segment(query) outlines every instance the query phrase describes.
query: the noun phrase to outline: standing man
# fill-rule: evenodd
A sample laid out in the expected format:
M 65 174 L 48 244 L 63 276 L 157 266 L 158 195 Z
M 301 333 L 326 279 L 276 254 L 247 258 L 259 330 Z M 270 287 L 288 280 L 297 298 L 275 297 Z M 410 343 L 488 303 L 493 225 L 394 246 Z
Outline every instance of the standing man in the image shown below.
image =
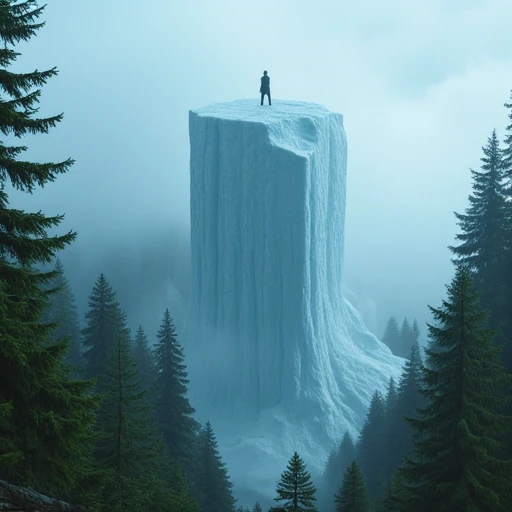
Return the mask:
M 261 97 L 261 105 L 263 105 L 264 100 L 264 96 L 267 95 L 268 97 L 269 105 L 271 105 L 270 81 L 270 77 L 268 76 L 267 71 L 264 71 L 263 76 L 261 79 L 261 85 L 260 89 Z

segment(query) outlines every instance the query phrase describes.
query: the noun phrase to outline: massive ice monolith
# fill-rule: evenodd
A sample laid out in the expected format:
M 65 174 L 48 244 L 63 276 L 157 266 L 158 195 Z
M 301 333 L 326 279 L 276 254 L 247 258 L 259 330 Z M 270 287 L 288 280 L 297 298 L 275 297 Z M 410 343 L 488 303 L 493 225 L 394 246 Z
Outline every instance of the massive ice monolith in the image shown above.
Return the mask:
M 233 477 L 240 487 L 246 479 L 254 488 L 259 477 L 268 478 L 269 490 L 295 448 L 304 455 L 312 470 L 319 470 L 328 448 L 348 430 L 354 434 L 362 423 L 368 402 L 376 389 L 384 391 L 391 376 L 398 377 L 402 362 L 368 331 L 356 310 L 343 298 L 342 289 L 346 187 L 347 146 L 342 116 L 315 104 L 283 101 L 262 107 L 252 100 L 242 100 L 190 111 L 191 234 L 192 266 L 191 312 L 188 327 L 188 353 L 193 393 L 200 417 L 211 419 Z

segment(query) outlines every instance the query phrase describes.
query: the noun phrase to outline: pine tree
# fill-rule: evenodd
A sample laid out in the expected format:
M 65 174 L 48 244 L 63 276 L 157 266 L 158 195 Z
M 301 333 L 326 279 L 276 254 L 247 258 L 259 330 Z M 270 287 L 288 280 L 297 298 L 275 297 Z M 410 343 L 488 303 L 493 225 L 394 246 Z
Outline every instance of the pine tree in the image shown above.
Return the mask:
M 508 116 L 510 121 L 506 129 L 506 133 L 504 141 L 504 148 L 502 153 L 503 163 L 503 168 L 505 177 L 508 184 L 508 193 L 512 195 L 512 90 L 510 96 L 511 103 L 505 103 L 505 107 L 510 110 Z
M 332 499 L 333 495 L 336 491 L 339 485 L 339 469 L 341 461 L 339 459 L 338 454 L 339 446 L 335 446 L 330 452 L 322 476 L 321 485 L 319 489 L 318 505 L 320 509 L 334 512 L 333 500 Z
M 494 130 L 486 146 L 482 148 L 484 155 L 482 159 L 482 172 L 471 171 L 473 178 L 473 194 L 469 196 L 470 205 L 465 214 L 455 214 L 462 232 L 455 236 L 461 243 L 458 247 L 449 247 L 458 261 L 467 264 L 474 273 L 473 279 L 480 293 L 483 308 L 491 308 L 496 305 L 496 300 L 501 300 L 502 264 L 506 242 L 506 208 L 505 191 L 503 183 L 503 170 L 502 153 L 499 147 L 499 141 Z M 496 321 L 491 318 L 492 325 L 496 325 Z
M 316 489 L 311 480 L 311 475 L 307 472 L 305 464 L 296 451 L 289 462 L 286 469 L 282 474 L 276 490 L 278 497 L 274 500 L 278 502 L 283 502 L 280 506 L 286 510 L 292 512 L 316 512 L 317 510 L 314 504 L 315 500 Z
M 263 512 L 263 510 L 259 502 L 257 501 L 254 506 L 252 510 L 252 512 Z
M 96 399 L 88 395 L 89 383 L 72 381 L 64 370 L 62 360 L 67 350 L 67 342 L 50 343 L 51 325 L 42 323 L 42 316 L 48 300 L 48 292 L 43 289 L 55 276 L 55 272 L 43 272 L 36 269 L 38 265 L 52 263 L 57 252 L 75 240 L 76 233 L 49 236 L 48 231 L 59 226 L 64 216 L 46 216 L 42 212 L 32 213 L 10 207 L 6 184 L 21 192 L 31 193 L 69 170 L 74 162 L 70 159 L 57 163 L 35 163 L 22 158 L 27 146 L 0 141 L 0 410 L 11 409 L 3 417 L 4 425 L 0 438 L 9 443 L 16 456 L 4 459 L 0 471 L 0 478 L 58 496 L 66 495 L 89 472 Z M 44 118 L 36 118 L 42 86 L 58 73 L 55 69 L 22 73 L 9 69 L 20 55 L 15 49 L 17 45 L 30 40 L 44 24 L 39 21 L 45 7 L 38 7 L 36 0 L 0 0 L 0 133 L 15 140 L 26 136 L 46 133 L 63 119 L 61 115 Z
M 336 512 L 370 512 L 370 505 L 366 488 L 363 476 L 355 460 L 354 460 L 346 470 L 343 477 L 343 482 L 339 492 L 335 497 L 336 507 Z
M 356 447 L 349 433 L 345 432 L 341 442 L 336 448 L 331 451 L 322 478 L 318 502 L 319 508 L 323 511 L 334 510 L 334 494 L 338 491 L 340 484 L 344 472 L 351 462 L 356 456 Z
M 156 374 L 155 364 L 152 352 L 149 347 L 148 339 L 141 325 L 139 327 L 135 336 L 133 352 L 134 358 L 137 363 L 138 372 L 141 383 L 143 389 L 148 392 L 148 396 L 152 397 L 153 389 L 155 384 Z
M 105 373 L 106 362 L 123 323 L 123 317 L 120 313 L 119 305 L 116 301 L 115 294 L 102 273 L 94 285 L 92 292 L 89 298 L 89 309 L 85 316 L 86 326 L 82 331 L 82 342 L 84 347 L 85 375 L 86 379 L 98 378 L 98 392 L 103 390 L 101 381 Z
M 413 345 L 417 345 L 419 348 L 420 331 L 418 323 L 416 319 L 415 319 L 413 323 L 412 332 L 412 337 Z
M 338 458 L 340 462 L 339 475 L 341 476 L 349 465 L 356 457 L 356 447 L 354 442 L 352 438 L 348 432 L 345 432 L 339 447 L 338 452 Z
M 394 355 L 398 355 L 401 353 L 400 340 L 400 332 L 396 318 L 393 316 L 391 316 L 388 321 L 382 338 L 382 342 L 386 344 L 390 349 Z
M 409 354 L 411 346 L 414 344 L 413 331 L 409 323 L 407 318 L 405 317 L 400 330 L 400 334 L 399 349 L 397 355 L 401 357 L 406 358 Z
M 403 471 L 407 479 L 408 510 L 425 511 L 498 511 L 508 509 L 504 498 L 510 487 L 510 464 L 494 458 L 500 444 L 496 439 L 510 427 L 510 419 L 497 413 L 504 405 L 505 399 L 495 397 L 499 390 L 509 379 L 499 362 L 499 350 L 493 346 L 493 333 L 485 328 L 487 314 L 479 308 L 478 296 L 472 288 L 471 271 L 465 266 L 460 266 L 448 290 L 448 297 L 439 309 L 430 308 L 437 325 L 428 325 L 430 346 L 427 350 L 422 392 L 427 402 L 418 419 L 408 419 L 417 433 L 414 456 L 408 460 Z
M 499 319 L 498 328 L 497 342 L 503 346 L 503 351 L 502 358 L 505 369 L 508 373 L 512 373 L 512 315 L 509 314 L 512 309 L 512 91 L 511 93 L 511 103 L 506 103 L 505 107 L 510 110 L 508 116 L 510 120 L 506 130 L 503 153 L 503 166 L 505 178 L 505 191 L 507 195 L 506 212 L 506 241 L 502 272 L 502 290 L 503 299 L 501 304 L 494 304 L 496 315 Z M 506 436 L 505 442 L 506 444 L 504 452 L 508 457 L 512 457 L 512 432 Z M 512 395 L 512 389 L 510 388 L 504 391 L 507 395 Z M 508 411 L 512 412 L 511 404 L 509 404 Z
M 385 482 L 386 474 L 385 442 L 386 434 L 386 418 L 385 403 L 383 398 L 379 392 L 375 392 L 372 398 L 365 422 L 362 428 L 358 445 L 358 463 L 366 481 L 368 490 L 372 498 L 376 496 L 382 491 Z
M 234 512 L 235 500 L 232 494 L 232 484 L 229 479 L 228 473 L 219 453 L 217 442 L 211 424 L 208 422 L 200 434 L 199 453 L 199 459 L 201 471 L 200 477 L 202 496 L 202 512 Z
M 199 512 L 200 508 L 198 502 L 191 496 L 189 489 L 190 485 L 187 485 L 185 477 L 179 468 L 174 467 L 172 474 L 171 498 L 172 502 L 172 506 L 161 510 L 166 511 L 178 512 Z
M 383 448 L 383 475 L 391 475 L 395 467 L 396 454 L 391 446 L 391 441 L 393 437 L 394 424 L 399 414 L 397 409 L 398 407 L 398 393 L 393 376 L 389 382 L 388 389 L 385 400 L 385 424 L 383 427 L 386 442 Z
M 66 364 L 76 369 L 75 374 L 79 375 L 82 364 L 80 329 L 77 309 L 75 302 L 75 298 L 68 282 L 64 274 L 64 269 L 60 259 L 57 258 L 54 269 L 55 273 L 55 278 L 48 284 L 47 289 L 52 291 L 49 297 L 50 303 L 43 316 L 44 322 L 57 324 L 51 335 L 54 340 L 69 339 L 69 348 L 67 352 L 65 360 Z
M 104 396 L 101 406 L 99 418 L 99 426 L 102 436 L 97 448 L 97 458 L 101 467 L 111 471 L 112 475 L 111 485 L 107 486 L 104 498 L 104 506 L 113 511 L 139 510 L 151 503 L 153 486 L 159 487 L 159 479 L 165 475 L 165 462 L 162 456 L 162 443 L 158 436 L 156 426 L 151 415 L 151 408 L 147 399 L 146 392 L 142 390 L 137 370 L 137 365 L 132 356 L 132 349 L 128 328 L 123 328 L 124 320 L 121 316 L 118 320 L 120 328 L 108 355 L 103 381 L 104 387 Z
M 418 344 L 412 346 L 408 360 L 406 362 L 400 381 L 397 394 L 396 405 L 392 414 L 389 419 L 387 439 L 387 446 L 389 466 L 388 471 L 389 478 L 400 465 L 404 457 L 410 454 L 413 448 L 413 432 L 410 426 L 403 418 L 408 417 L 413 418 L 417 417 L 417 411 L 423 404 L 423 399 L 421 391 L 422 361 Z
M 396 387 L 395 382 L 393 377 L 391 377 L 388 386 L 388 390 L 386 396 L 385 402 L 386 416 L 388 419 L 393 415 L 398 399 L 398 393 Z
M 155 345 L 154 349 L 156 364 L 157 376 L 155 384 L 155 404 L 157 417 L 170 458 L 177 463 L 189 474 L 191 467 L 195 434 L 197 430 L 197 423 L 192 417 L 194 410 L 190 404 L 187 395 L 188 380 L 182 347 L 177 340 L 175 329 L 170 313 L 166 309 L 157 337 L 158 341 Z
M 17 465 L 20 459 L 21 453 L 17 448 L 12 440 L 13 436 L 12 419 L 12 405 L 9 403 L 0 404 L 0 473 L 4 474 L 8 472 L 10 468 Z
M 377 509 L 380 512 L 409 512 L 406 503 L 406 498 L 405 485 L 402 473 L 399 471 L 395 471 L 391 478 L 386 491 Z

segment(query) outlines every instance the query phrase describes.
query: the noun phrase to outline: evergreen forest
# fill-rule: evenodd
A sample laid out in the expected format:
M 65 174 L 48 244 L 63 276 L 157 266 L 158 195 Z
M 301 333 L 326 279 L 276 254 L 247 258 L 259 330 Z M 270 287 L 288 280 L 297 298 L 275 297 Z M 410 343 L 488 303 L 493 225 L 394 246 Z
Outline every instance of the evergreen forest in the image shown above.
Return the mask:
M 239 502 L 216 438 L 215 423 L 199 423 L 190 395 L 186 356 L 172 309 L 162 308 L 159 324 L 130 329 L 130 320 L 108 276 L 102 273 L 90 285 L 86 311 L 81 313 L 60 254 L 75 242 L 78 232 L 61 230 L 64 215 L 48 216 L 39 209 L 35 192 L 73 169 L 73 156 L 61 161 L 34 162 L 24 141 L 42 136 L 63 122 L 63 114 L 43 116 L 39 112 L 42 89 L 49 80 L 58 80 L 57 68 L 21 72 L 15 65 L 24 44 L 37 44 L 37 33 L 44 25 L 44 7 L 35 0 L 0 0 L 0 510 L 2 506 L 2 485 L 33 489 L 38 493 L 96 512 L 479 512 L 508 512 L 512 502 L 512 181 L 512 98 L 504 105 L 502 130 L 489 130 L 476 171 L 471 168 L 472 191 L 465 211 L 454 213 L 458 228 L 451 247 L 453 274 L 444 296 L 429 306 L 431 321 L 424 327 L 414 320 L 390 317 L 381 338 L 391 351 L 405 360 L 400 380 L 390 379 L 386 394 L 375 390 L 360 432 L 346 432 L 331 450 L 322 475 L 312 475 L 300 453 L 292 453 L 275 486 L 273 506 Z M 10 201 L 9 190 L 33 195 L 31 211 L 19 209 Z

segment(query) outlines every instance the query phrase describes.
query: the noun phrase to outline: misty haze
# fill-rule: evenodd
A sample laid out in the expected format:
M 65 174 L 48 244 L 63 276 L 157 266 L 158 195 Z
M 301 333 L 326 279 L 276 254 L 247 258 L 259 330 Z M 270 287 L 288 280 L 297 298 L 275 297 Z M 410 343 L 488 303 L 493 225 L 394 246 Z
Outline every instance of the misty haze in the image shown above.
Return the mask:
M 149 1 L 0 0 L 0 510 L 235 512 L 280 512 L 507 511 L 512 501 L 512 405 L 512 204 L 512 4 L 505 0 L 464 0 L 420 2 L 362 0 L 358 5 L 341 0 L 261 2 Z

